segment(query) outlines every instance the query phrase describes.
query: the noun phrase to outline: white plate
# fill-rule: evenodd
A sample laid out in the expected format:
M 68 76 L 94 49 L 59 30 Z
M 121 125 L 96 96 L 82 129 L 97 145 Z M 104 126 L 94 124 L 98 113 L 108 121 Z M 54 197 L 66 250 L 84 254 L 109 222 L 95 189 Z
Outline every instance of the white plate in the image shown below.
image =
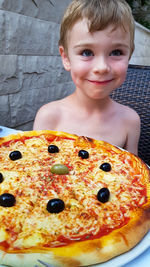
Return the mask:
M 16 134 L 17 132 L 21 132 L 21 131 L 6 127 L 2 126 L 0 126 L 0 137 L 2 137 L 12 134 Z

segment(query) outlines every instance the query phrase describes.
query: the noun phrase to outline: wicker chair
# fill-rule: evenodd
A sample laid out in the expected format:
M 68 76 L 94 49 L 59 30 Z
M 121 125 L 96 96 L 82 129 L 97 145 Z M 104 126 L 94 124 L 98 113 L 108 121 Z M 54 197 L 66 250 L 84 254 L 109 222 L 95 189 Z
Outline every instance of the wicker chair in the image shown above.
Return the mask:
M 121 87 L 116 90 L 112 93 L 112 98 L 114 99 L 118 102 L 122 104 L 127 105 L 136 110 L 139 115 L 141 119 L 141 134 L 139 142 L 139 156 L 143 161 L 149 165 L 150 165 L 150 66 L 131 65 L 131 63 L 129 66 L 126 80 Z

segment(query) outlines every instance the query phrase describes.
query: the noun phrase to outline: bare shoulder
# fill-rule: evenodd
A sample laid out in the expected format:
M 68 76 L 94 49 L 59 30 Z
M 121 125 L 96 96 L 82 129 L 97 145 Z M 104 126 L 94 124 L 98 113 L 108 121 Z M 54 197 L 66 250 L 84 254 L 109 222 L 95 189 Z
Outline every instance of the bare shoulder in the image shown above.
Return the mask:
M 133 109 L 128 106 L 127 106 L 117 103 L 117 107 L 118 111 L 126 123 L 130 125 L 129 126 L 132 124 L 133 125 L 137 124 L 140 125 L 140 117 L 138 113 Z
M 122 123 L 122 126 L 126 135 L 126 142 L 124 148 L 130 152 L 134 153 L 134 154 L 138 155 L 138 145 L 140 134 L 140 128 L 141 124 L 140 121 L 140 117 L 137 112 L 133 109 L 127 106 L 121 105 L 122 104 L 118 104 L 116 105 L 117 109 L 117 112 L 120 114 L 118 115 Z
M 56 123 L 59 118 L 61 111 L 61 105 L 60 101 L 55 101 L 51 102 L 42 106 L 38 111 L 35 118 L 33 129 L 38 130 L 51 129 L 55 128 Z
M 71 103 L 70 98 L 72 97 L 68 96 L 64 98 L 59 100 L 53 101 L 49 103 L 42 106 L 38 111 L 35 118 L 33 129 L 36 130 L 56 130 L 57 127 L 62 120 L 65 114 L 68 113 L 68 107 L 71 107 Z
M 58 111 L 59 109 L 59 107 L 58 102 L 60 101 L 53 101 L 55 102 L 51 102 L 44 105 L 39 109 L 37 114 L 49 116 L 49 115 L 54 113 Z

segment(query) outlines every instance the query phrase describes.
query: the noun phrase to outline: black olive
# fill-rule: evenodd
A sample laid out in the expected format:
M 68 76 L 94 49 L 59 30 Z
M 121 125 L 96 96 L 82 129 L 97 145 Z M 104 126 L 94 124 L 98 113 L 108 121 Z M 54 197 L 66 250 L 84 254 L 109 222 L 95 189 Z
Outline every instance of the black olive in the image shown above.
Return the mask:
M 98 191 L 97 196 L 97 198 L 100 202 L 104 203 L 108 201 L 109 200 L 110 192 L 108 188 L 102 188 Z
M 0 174 L 0 183 L 4 182 L 3 181 L 3 176 L 1 172 Z
M 78 154 L 78 156 L 82 158 L 83 159 L 85 159 L 89 158 L 89 154 L 88 151 L 84 150 L 80 150 Z
M 0 195 L 0 206 L 6 207 L 10 207 L 14 206 L 15 202 L 16 202 L 15 197 L 11 194 L 7 193 L 3 193 L 5 194 Z
M 59 148 L 55 145 L 49 145 L 48 148 L 48 152 L 51 153 L 58 153 L 59 152 Z
M 23 157 L 22 156 L 21 152 L 16 150 L 17 151 L 12 151 L 9 155 L 10 159 L 14 161 L 19 159 Z
M 111 165 L 110 164 L 106 162 L 106 163 L 101 164 L 100 169 L 106 172 L 109 172 L 111 169 Z
M 47 206 L 47 208 L 48 212 L 53 213 L 59 213 L 63 211 L 65 207 L 64 201 L 60 199 L 55 198 L 57 199 L 52 199 L 48 201 Z

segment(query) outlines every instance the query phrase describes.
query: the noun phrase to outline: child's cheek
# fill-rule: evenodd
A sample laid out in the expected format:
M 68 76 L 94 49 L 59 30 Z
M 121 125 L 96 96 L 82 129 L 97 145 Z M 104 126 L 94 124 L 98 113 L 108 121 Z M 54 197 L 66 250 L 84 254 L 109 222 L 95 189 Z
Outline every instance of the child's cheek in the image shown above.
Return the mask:
M 128 63 L 124 62 L 123 62 L 117 66 L 116 72 L 118 77 L 120 81 L 120 85 L 125 81 L 127 73 L 128 65 Z
M 78 62 L 77 60 L 76 65 L 75 63 L 71 69 L 73 74 L 74 72 L 74 75 L 79 76 L 80 76 L 84 75 L 90 71 L 90 63 L 89 65 L 86 61 L 82 61 Z
M 126 59 L 125 61 L 121 61 L 117 63 L 114 63 L 114 68 L 115 70 L 119 75 L 126 76 L 127 71 L 128 67 L 128 62 Z

